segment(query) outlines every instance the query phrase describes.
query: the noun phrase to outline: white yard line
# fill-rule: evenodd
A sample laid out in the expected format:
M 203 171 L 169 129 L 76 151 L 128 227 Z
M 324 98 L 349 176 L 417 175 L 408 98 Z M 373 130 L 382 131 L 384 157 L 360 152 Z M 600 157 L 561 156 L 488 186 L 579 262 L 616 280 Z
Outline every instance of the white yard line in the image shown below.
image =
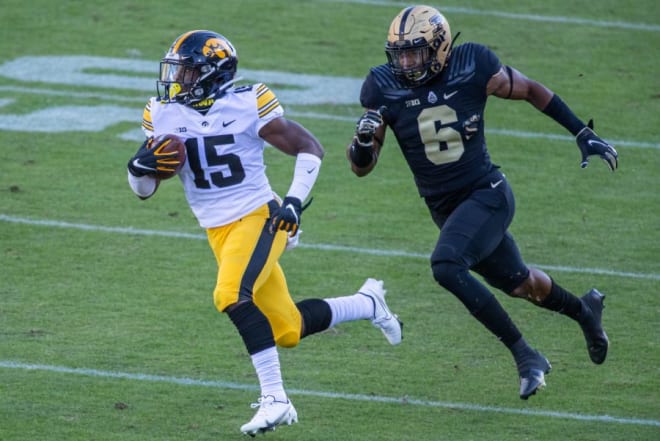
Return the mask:
M 390 404 L 396 404 L 480 412 L 555 418 L 556 419 L 608 423 L 624 425 L 655 426 L 660 428 L 660 421 L 652 419 L 632 418 L 607 415 L 592 415 L 588 414 L 546 410 L 535 410 L 520 408 L 510 408 L 475 404 L 424 400 L 407 397 L 394 397 L 366 394 L 354 394 L 302 389 L 287 389 L 292 396 L 299 395 L 364 402 L 376 402 Z M 84 368 L 71 368 L 63 366 L 24 363 L 10 360 L 0 360 L 0 368 L 69 374 L 100 378 L 122 379 L 138 381 L 167 383 L 182 386 L 193 386 L 224 389 L 258 391 L 257 386 L 244 384 L 213 380 L 202 380 L 190 378 L 147 374 L 143 373 L 132 373 Z
M 9 215 L 0 213 L 0 222 L 49 227 L 65 228 L 89 231 L 149 236 L 156 236 L 202 240 L 207 240 L 206 234 L 198 234 L 169 231 L 142 229 L 137 229 L 130 227 L 115 227 L 65 222 L 56 220 L 27 218 Z M 394 250 L 354 247 L 336 244 L 308 243 L 301 242 L 298 246 L 303 249 L 343 252 L 380 256 L 428 259 L 430 254 L 401 250 Z M 660 274 L 652 273 L 639 273 L 610 269 L 588 268 L 568 266 L 559 266 L 530 263 L 530 265 L 540 268 L 560 272 L 594 274 L 639 279 L 660 280 Z

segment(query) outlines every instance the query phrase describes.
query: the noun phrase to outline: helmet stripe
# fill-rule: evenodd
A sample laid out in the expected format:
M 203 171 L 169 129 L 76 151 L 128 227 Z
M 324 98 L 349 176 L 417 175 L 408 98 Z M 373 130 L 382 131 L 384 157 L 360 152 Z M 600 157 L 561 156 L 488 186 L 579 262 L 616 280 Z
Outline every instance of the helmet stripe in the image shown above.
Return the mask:
M 186 32 L 186 33 L 182 35 L 177 39 L 172 46 L 172 50 L 171 48 L 172 53 L 178 53 L 180 47 L 189 36 L 194 33 L 198 31 L 194 30 L 192 31 Z
M 405 25 L 408 18 L 410 14 L 415 8 L 415 6 L 409 6 L 403 13 L 403 14 L 401 18 L 399 30 L 399 36 L 402 40 L 404 33 L 405 35 Z

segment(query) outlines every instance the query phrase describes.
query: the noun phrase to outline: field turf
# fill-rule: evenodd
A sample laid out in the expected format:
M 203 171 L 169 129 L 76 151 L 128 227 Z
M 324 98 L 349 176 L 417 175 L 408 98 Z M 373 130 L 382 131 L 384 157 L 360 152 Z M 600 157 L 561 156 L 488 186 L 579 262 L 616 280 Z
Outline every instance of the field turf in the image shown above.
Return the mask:
M 546 388 L 525 402 L 518 399 L 518 378 L 510 353 L 466 313 L 460 302 L 433 281 L 427 259 L 438 236 L 391 133 L 375 171 L 364 180 L 353 176 L 343 155 L 361 111 L 355 88 L 371 66 L 385 62 L 383 47 L 389 22 L 406 3 L 382 1 L 266 1 L 228 0 L 212 2 L 3 0 L 0 10 L 0 351 L 0 441 L 60 441 L 239 440 L 239 427 L 251 417 L 259 389 L 249 358 L 229 319 L 216 311 L 211 298 L 216 276 L 213 256 L 184 199 L 178 180 L 166 181 L 151 200 L 140 202 L 127 186 L 125 163 L 140 144 L 141 109 L 155 90 L 158 62 L 173 39 L 189 29 L 212 29 L 225 35 L 237 46 L 245 82 L 264 81 L 280 98 L 288 115 L 316 133 L 327 151 L 311 207 L 303 216 L 302 247 L 284 255 L 282 261 L 294 299 L 353 294 L 367 277 L 384 278 L 390 305 L 405 323 L 403 344 L 391 348 L 370 322 L 350 323 L 304 340 L 297 349 L 280 351 L 285 384 L 299 413 L 300 423 L 265 435 L 270 441 L 534 440 L 636 441 L 660 439 L 660 129 L 660 58 L 660 10 L 656 1 L 640 0 L 625 8 L 616 0 L 520 2 L 504 0 L 455 1 L 439 5 L 460 40 L 486 43 L 506 62 L 554 90 L 584 119 L 594 118 L 597 132 L 617 146 L 621 168 L 613 174 L 597 157 L 585 170 L 579 168 L 579 151 L 566 131 L 525 103 L 491 99 L 486 116 L 490 151 L 516 192 L 517 214 L 511 229 L 528 263 L 542 268 L 578 296 L 595 286 L 607 295 L 604 324 L 612 342 L 607 362 L 599 367 L 590 363 L 579 327 L 564 317 L 497 294 L 530 343 L 542 351 L 554 365 Z M 286 192 L 292 175 L 292 158 L 267 150 L 268 175 L 277 192 Z

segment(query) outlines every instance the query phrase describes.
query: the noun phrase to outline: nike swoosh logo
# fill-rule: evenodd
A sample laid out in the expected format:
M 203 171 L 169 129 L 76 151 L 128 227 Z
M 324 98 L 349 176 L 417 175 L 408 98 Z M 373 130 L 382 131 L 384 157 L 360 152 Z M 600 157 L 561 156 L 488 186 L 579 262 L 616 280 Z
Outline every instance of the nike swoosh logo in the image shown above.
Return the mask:
M 236 121 L 235 119 L 228 122 L 224 122 L 224 120 L 222 124 L 223 127 L 227 127 Z
M 603 146 L 607 146 L 609 145 L 605 143 L 597 140 L 589 140 L 586 142 L 590 145 L 598 144 Z
M 456 90 L 448 94 L 446 93 L 443 94 L 443 98 L 446 100 L 448 100 L 456 94 L 458 93 L 458 90 Z
M 313 173 L 316 169 L 316 167 L 312 168 L 305 171 L 309 174 Z
M 500 180 L 499 180 L 495 182 L 491 182 L 490 185 L 492 189 L 493 189 L 499 186 L 503 181 L 501 178 Z
M 132 163 L 134 167 L 145 170 L 152 171 L 156 171 L 156 169 L 144 166 L 143 165 L 139 163 L 138 159 L 134 159 Z

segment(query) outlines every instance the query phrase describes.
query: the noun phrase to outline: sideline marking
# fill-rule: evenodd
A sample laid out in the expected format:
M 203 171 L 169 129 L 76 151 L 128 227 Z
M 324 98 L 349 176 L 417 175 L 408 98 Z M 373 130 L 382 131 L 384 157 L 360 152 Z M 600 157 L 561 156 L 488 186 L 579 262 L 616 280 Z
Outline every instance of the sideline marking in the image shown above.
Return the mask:
M 138 229 L 130 227 L 112 227 L 48 220 L 32 219 L 7 215 L 0 213 L 0 221 L 18 224 L 64 228 L 101 232 L 180 238 L 202 240 L 208 240 L 204 234 L 186 233 L 181 232 L 156 230 Z M 427 253 L 408 252 L 403 250 L 388 250 L 364 248 L 332 244 L 299 243 L 298 247 L 304 249 L 345 252 L 373 255 L 381 257 L 385 256 L 428 259 L 431 254 Z M 594 268 L 583 268 L 564 266 L 545 265 L 529 263 L 529 265 L 544 269 L 561 272 L 593 274 L 641 279 L 660 280 L 660 274 L 628 272 Z
M 449 13 L 475 15 L 540 22 L 566 24 L 575 24 L 592 26 L 596 27 L 613 28 L 656 32 L 660 32 L 660 25 L 643 23 L 636 23 L 616 21 L 608 21 L 578 18 L 579 17 L 550 16 L 533 14 L 515 13 L 493 10 L 482 10 L 460 7 L 445 6 L 439 9 L 443 13 Z M 378 6 L 400 7 L 402 8 L 410 5 L 405 2 L 391 2 L 375 0 L 318 0 L 327 3 L 341 3 L 360 4 Z
M 373 395 L 343 393 L 297 389 L 288 389 L 289 394 L 297 395 L 368 402 L 375 402 L 461 410 L 532 416 L 537 416 L 584 421 L 593 421 L 609 423 L 660 427 L 660 421 L 651 419 L 629 418 L 606 415 L 594 415 L 566 412 L 511 408 L 463 403 L 424 400 L 405 397 L 393 397 Z M 214 388 L 251 391 L 259 391 L 258 387 L 251 385 L 220 381 L 191 379 L 192 378 L 111 371 L 85 368 L 72 368 L 61 366 L 25 363 L 8 360 L 0 360 L 0 368 L 23 370 L 31 370 L 80 375 L 101 378 L 126 379 L 131 380 L 168 383 L 184 386 L 196 386 Z
M 86 99 L 102 99 L 106 101 L 113 101 L 144 104 L 147 100 L 146 96 L 137 98 L 103 93 L 68 91 L 12 86 L 0 86 L 0 91 L 44 95 L 74 97 Z M 486 128 L 485 133 L 489 135 L 507 136 L 521 138 L 541 139 L 574 142 L 574 137 L 566 135 L 543 133 L 504 129 L 496 129 Z M 301 111 L 286 107 L 285 113 L 294 117 L 333 121 L 347 122 L 354 124 L 359 116 L 348 116 L 315 112 Z M 616 147 L 630 147 L 660 149 L 660 143 L 630 140 L 618 140 L 608 138 L 608 141 Z M 134 130 L 118 136 L 122 139 L 141 142 L 144 138 L 144 134 L 139 127 Z M 137 121 L 132 115 L 133 109 L 126 109 L 131 114 L 124 119 L 128 121 Z M 80 127 L 77 123 L 70 131 L 80 131 Z M 90 113 L 94 109 L 90 108 Z

